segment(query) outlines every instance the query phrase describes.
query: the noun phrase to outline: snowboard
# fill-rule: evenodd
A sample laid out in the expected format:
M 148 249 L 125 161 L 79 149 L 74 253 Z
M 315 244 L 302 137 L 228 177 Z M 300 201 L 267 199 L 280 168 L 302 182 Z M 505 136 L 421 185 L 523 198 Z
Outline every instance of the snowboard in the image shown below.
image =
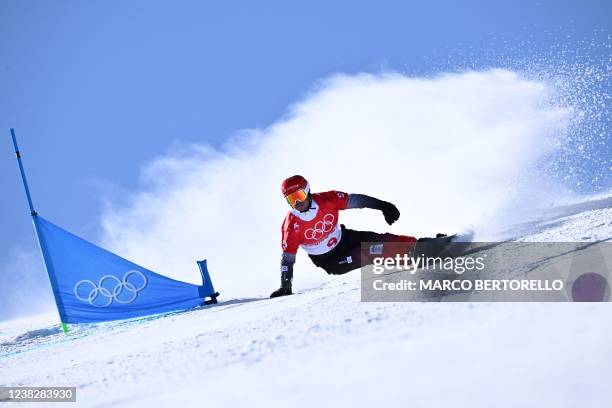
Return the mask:
M 434 238 L 419 238 L 415 246 L 414 256 L 435 257 L 457 257 L 463 254 L 470 244 L 474 233 L 471 231 L 461 233 L 457 233 L 449 235 L 439 234 Z

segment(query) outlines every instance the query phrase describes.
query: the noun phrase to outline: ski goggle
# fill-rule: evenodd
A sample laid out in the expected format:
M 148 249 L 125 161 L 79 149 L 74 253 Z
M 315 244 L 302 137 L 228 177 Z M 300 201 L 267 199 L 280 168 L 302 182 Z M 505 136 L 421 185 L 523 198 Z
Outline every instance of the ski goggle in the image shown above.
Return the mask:
M 308 194 L 305 190 L 300 189 L 290 194 L 285 197 L 288 203 L 291 207 L 295 207 L 295 206 L 298 201 L 302 202 L 306 201 Z

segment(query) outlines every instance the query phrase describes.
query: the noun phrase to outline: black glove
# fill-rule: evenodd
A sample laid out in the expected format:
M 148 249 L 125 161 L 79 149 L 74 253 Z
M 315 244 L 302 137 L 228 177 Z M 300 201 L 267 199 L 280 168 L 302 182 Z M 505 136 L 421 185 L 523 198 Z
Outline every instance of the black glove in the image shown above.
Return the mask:
M 289 288 L 282 287 L 274 291 L 270 296 L 270 298 L 273 298 L 283 296 L 292 295 L 292 291 L 290 286 Z
M 383 213 L 386 222 L 390 225 L 392 224 L 399 219 L 400 215 L 400 212 L 394 204 L 385 201 L 381 207 L 381 210 Z
M 292 271 L 288 271 L 281 274 L 281 287 L 275 291 L 270 295 L 270 298 L 278 297 L 281 296 L 292 295 Z

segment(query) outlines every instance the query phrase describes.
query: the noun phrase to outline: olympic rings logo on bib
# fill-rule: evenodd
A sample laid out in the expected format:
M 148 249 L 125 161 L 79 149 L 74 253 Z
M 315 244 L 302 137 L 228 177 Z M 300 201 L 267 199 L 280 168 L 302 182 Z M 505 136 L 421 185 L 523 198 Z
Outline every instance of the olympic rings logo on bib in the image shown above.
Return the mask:
M 74 295 L 80 300 L 96 307 L 109 307 L 114 301 L 120 304 L 128 304 L 133 302 L 138 298 L 138 293 L 144 289 L 148 282 L 146 277 L 142 272 L 135 270 L 130 270 L 123 275 L 123 280 L 113 275 L 106 275 L 101 277 L 98 281 L 97 286 L 92 280 L 82 280 L 76 283 L 74 287 Z M 130 276 L 139 276 L 142 282 L 138 285 L 129 281 Z M 114 286 L 109 288 L 108 282 L 114 283 Z M 86 294 L 82 293 L 84 288 L 89 290 Z
M 318 240 L 324 237 L 324 235 L 332 230 L 334 226 L 335 217 L 331 214 L 326 214 L 323 218 L 323 220 L 319 221 L 311 228 L 305 229 L 304 235 L 306 239 L 314 240 Z

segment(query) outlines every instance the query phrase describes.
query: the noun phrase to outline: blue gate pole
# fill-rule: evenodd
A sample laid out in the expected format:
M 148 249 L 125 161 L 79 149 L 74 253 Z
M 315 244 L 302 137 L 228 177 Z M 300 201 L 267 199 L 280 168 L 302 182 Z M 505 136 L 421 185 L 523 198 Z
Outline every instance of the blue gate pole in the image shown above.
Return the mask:
M 21 175 L 29 206 L 30 209 L 30 213 L 33 218 L 35 228 L 38 240 L 42 250 L 44 247 L 39 234 L 36 222 L 36 216 L 38 215 L 34 208 L 22 161 L 20 152 L 18 146 L 14 129 L 12 127 L 10 130 L 15 151 Z M 61 314 L 60 319 L 61 327 L 64 333 L 68 333 L 68 326 L 61 319 Z M 49 277 L 52 287 L 54 287 L 52 280 L 50 275 Z M 44 250 L 43 251 L 43 258 L 45 258 Z M 56 301 L 56 307 L 57 305 L 57 298 Z M 47 260 L 45 259 L 45 265 Z M 58 311 L 59 313 L 59 306 Z M 54 295 L 55 298 L 55 292 Z
M 23 165 L 22 163 L 20 151 L 19 151 L 17 142 L 15 132 L 12 127 L 10 130 L 12 137 L 14 147 L 22 179 L 26 194 L 31 214 L 34 218 L 37 214 L 34 209 L 32 200 Z

